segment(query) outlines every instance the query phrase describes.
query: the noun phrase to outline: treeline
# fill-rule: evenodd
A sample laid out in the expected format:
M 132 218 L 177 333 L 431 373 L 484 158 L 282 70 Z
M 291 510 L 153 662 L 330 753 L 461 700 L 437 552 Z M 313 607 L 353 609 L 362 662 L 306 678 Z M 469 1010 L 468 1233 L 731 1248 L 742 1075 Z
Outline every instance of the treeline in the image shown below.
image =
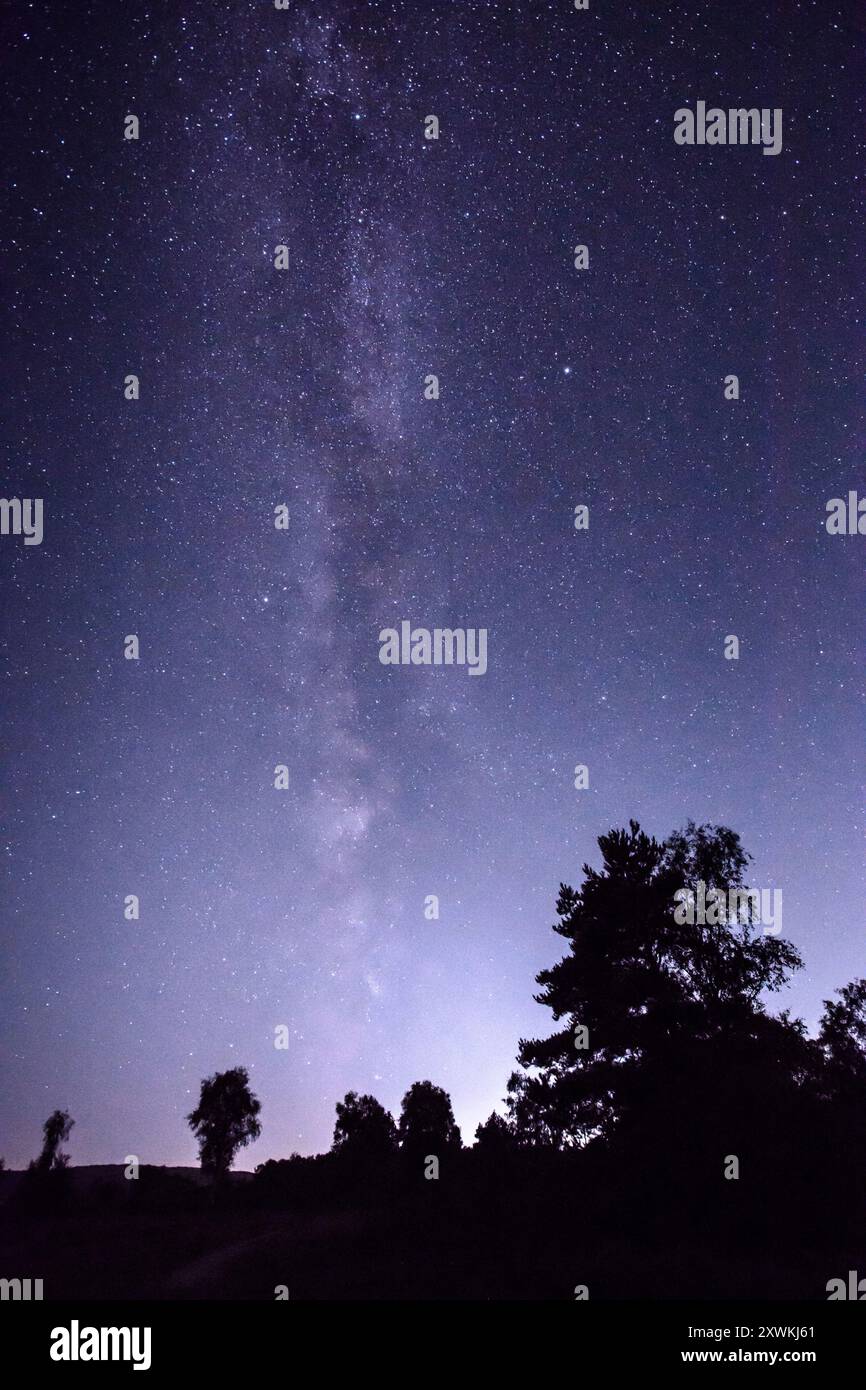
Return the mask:
M 736 833 L 724 827 L 693 824 L 658 842 L 633 822 L 600 838 L 601 868 L 584 867 L 580 890 L 560 884 L 554 930 L 567 947 L 561 960 L 538 975 L 538 1001 L 552 1011 L 555 1031 L 542 1038 L 521 1040 L 502 1109 L 477 1127 L 472 1148 L 464 1148 L 447 1093 L 428 1080 L 410 1085 L 396 1120 L 374 1096 L 349 1092 L 338 1105 L 331 1152 L 308 1158 L 296 1154 L 259 1165 L 243 1200 L 317 1206 L 346 1202 L 360 1207 L 426 1191 L 425 1202 L 472 1201 L 499 1213 L 518 1201 L 542 1220 L 615 1230 L 651 1240 L 714 1238 L 719 1245 L 798 1240 L 826 1246 L 847 1232 L 855 1247 L 863 1238 L 866 1210 L 862 1174 L 866 1158 L 866 979 L 854 980 L 826 1003 L 816 1036 L 787 1011 L 771 1014 L 767 1003 L 803 964 L 795 947 L 756 921 L 758 899 L 743 892 L 748 858 Z M 243 1066 L 203 1079 L 198 1105 L 187 1118 L 214 1189 L 228 1194 L 227 1175 L 240 1150 L 261 1134 L 260 1107 Z M 43 1152 L 31 1167 L 37 1178 L 63 1166 L 71 1119 L 57 1111 L 46 1124 Z M 714 908 L 687 921 L 676 905 L 694 899 Z M 153 1171 L 144 1186 L 154 1193 L 159 1185 Z

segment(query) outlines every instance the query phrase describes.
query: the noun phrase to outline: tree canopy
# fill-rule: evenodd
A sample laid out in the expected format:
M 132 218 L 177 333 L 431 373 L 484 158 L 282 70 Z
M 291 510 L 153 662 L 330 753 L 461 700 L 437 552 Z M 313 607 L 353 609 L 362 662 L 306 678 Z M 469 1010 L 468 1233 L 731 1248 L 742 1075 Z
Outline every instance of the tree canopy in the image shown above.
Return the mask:
M 259 1100 L 251 1093 L 247 1069 L 237 1067 L 202 1080 L 198 1107 L 186 1118 L 198 1141 L 202 1169 L 219 1178 L 225 1177 L 231 1167 L 238 1149 L 260 1136 L 261 1126 L 258 1118 L 261 1108 Z
M 581 890 L 560 884 L 554 930 L 568 942 L 567 956 L 535 977 L 542 990 L 535 996 L 563 1026 L 549 1037 L 520 1041 L 518 1057 L 524 1071 L 510 1078 L 508 1100 L 511 1122 L 522 1141 L 568 1147 L 611 1132 L 622 1118 L 672 1086 L 759 1051 L 765 1066 L 768 1057 L 795 1052 L 803 1037 L 799 1025 L 767 1015 L 762 995 L 779 990 L 802 961 L 792 944 L 760 930 L 747 903 L 744 912 L 692 924 L 677 920 L 675 895 L 683 890 L 716 889 L 725 894 L 743 888 L 743 874 L 749 860 L 736 833 L 725 827 L 689 824 L 662 842 L 649 837 L 633 819 L 627 829 L 613 830 L 599 838 L 602 868 L 585 867 Z
M 373 1095 L 350 1092 L 336 1106 L 337 1120 L 335 1126 L 332 1147 L 333 1151 L 362 1160 L 376 1161 L 394 1153 L 397 1147 L 397 1130 L 393 1118 Z
M 423 1159 L 429 1154 L 439 1157 L 462 1148 L 461 1136 L 453 1115 L 450 1097 L 443 1089 L 426 1080 L 413 1083 L 403 1098 L 398 1128 L 401 1150 L 410 1160 Z

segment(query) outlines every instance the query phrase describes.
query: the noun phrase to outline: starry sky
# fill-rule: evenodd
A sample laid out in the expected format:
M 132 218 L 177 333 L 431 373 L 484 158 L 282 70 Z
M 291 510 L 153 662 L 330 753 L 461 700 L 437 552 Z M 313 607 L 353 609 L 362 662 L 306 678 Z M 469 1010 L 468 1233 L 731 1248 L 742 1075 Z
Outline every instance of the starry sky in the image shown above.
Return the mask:
M 550 931 L 557 888 L 599 860 L 595 837 L 633 817 L 661 838 L 690 818 L 732 825 L 754 857 L 750 882 L 783 891 L 783 926 L 807 964 L 780 1002 L 815 1024 L 824 997 L 865 970 L 863 835 L 863 538 L 827 535 L 826 500 L 866 486 L 862 448 L 862 103 L 866 25 L 856 4 L 819 0 L 645 3 L 483 0 L 301 0 L 280 12 L 270 0 L 81 0 L 74 6 L 9 0 L 0 23 L 10 68 L 5 102 L 3 496 L 44 498 L 44 543 L 0 536 L 2 1087 L 0 1151 L 13 1168 L 33 1157 L 52 1108 L 72 1111 L 72 1162 L 196 1162 L 186 1121 L 203 1075 L 242 1063 L 262 1103 L 263 1133 L 237 1166 L 329 1146 L 336 1102 L 349 1089 L 372 1092 L 393 1111 L 411 1082 L 427 1077 L 449 1090 L 465 1141 L 502 1097 L 519 1038 L 549 1031 L 551 1015 L 533 1002 L 534 975 L 563 951 Z M 696 103 L 783 109 L 783 149 L 677 147 L 673 112 Z M 488 629 L 488 669 L 382 666 L 377 634 L 401 623 Z M 739 375 L 741 399 L 724 400 L 726 374 Z M 740 637 L 740 660 L 723 659 L 726 635 Z M 127 374 L 140 376 L 140 400 L 123 398 Z M 127 114 L 140 118 L 140 139 L 123 140 Z M 126 635 L 139 636 L 140 660 L 124 660 Z M 128 894 L 140 896 L 140 920 L 123 917 Z M 589 530 L 573 529 L 579 504 L 590 507 Z M 588 246 L 589 269 L 574 269 L 575 245 Z M 439 141 L 423 137 L 428 114 L 440 119 Z M 574 789 L 576 764 L 589 767 L 589 788 Z

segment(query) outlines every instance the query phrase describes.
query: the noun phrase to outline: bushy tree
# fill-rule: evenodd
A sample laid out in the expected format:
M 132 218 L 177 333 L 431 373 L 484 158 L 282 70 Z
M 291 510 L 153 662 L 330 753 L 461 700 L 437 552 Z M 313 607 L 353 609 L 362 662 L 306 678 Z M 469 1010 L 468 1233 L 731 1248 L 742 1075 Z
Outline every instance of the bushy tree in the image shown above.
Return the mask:
M 509 1130 L 515 1143 L 524 1147 L 557 1149 L 570 1147 L 582 1142 L 592 1134 L 593 1126 L 588 1123 L 579 1124 L 577 1114 L 572 1112 L 570 1128 L 563 1125 L 561 1115 L 560 1093 L 556 1090 L 557 1078 L 550 1068 L 531 1073 L 527 1071 L 514 1071 L 507 1081 L 506 1103 Z
M 258 1118 L 261 1108 L 260 1101 L 251 1093 L 247 1069 L 237 1067 L 202 1080 L 198 1107 L 186 1118 L 198 1141 L 201 1168 L 220 1180 L 228 1174 L 238 1149 L 259 1137 L 261 1126 Z
M 560 885 L 554 930 L 568 941 L 568 955 L 536 977 L 542 989 L 535 999 L 550 1008 L 561 1028 L 548 1038 L 520 1041 L 519 1060 L 525 1070 L 509 1084 L 509 1111 L 515 1128 L 524 1141 L 568 1147 L 611 1132 L 624 1117 L 653 1108 L 660 1115 L 671 1092 L 700 1090 L 717 1069 L 747 1070 L 756 1057 L 765 1068 L 776 1061 L 790 1067 L 798 1045 L 805 1047 L 799 1025 L 767 1016 L 762 1001 L 763 992 L 779 990 L 801 961 L 791 943 L 759 932 L 747 909 L 739 921 L 724 913 L 720 921 L 690 924 L 677 919 L 675 894 L 682 890 L 741 889 L 748 858 L 735 832 L 723 827 L 693 825 L 659 843 L 633 822 L 600 838 L 601 870 L 585 865 L 582 889 Z
M 475 1151 L 494 1158 L 512 1149 L 515 1142 L 512 1130 L 507 1120 L 494 1110 L 486 1120 L 478 1125 L 475 1132 Z
M 827 1067 L 827 1079 L 831 1092 L 849 1094 L 857 1092 L 866 1097 L 866 978 L 861 978 L 838 990 L 839 1001 L 825 1001 L 819 1036 L 819 1042 Z
M 430 1154 L 440 1159 L 461 1149 L 462 1143 L 459 1130 L 454 1119 L 450 1098 L 444 1090 L 429 1081 L 413 1083 L 403 1098 L 398 1129 L 401 1151 L 413 1168 Z
M 374 1163 L 386 1159 L 397 1150 L 397 1130 L 392 1116 L 373 1095 L 350 1092 L 336 1106 L 337 1119 L 334 1131 L 332 1150 L 357 1161 Z

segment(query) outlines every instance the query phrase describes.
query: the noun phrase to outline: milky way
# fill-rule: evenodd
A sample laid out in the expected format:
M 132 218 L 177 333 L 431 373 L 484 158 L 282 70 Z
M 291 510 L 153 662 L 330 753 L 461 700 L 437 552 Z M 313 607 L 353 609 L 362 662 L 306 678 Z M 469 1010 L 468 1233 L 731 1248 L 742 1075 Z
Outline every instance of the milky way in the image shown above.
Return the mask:
M 44 543 L 1 536 L 4 746 L 0 776 L 5 1092 L 0 1150 L 14 1167 L 37 1151 L 42 1121 L 58 1105 L 73 1113 L 72 1162 L 194 1162 L 185 1118 L 204 1074 L 243 1063 L 263 1104 L 263 1132 L 242 1163 L 327 1147 L 342 1094 L 369 1090 L 393 1110 L 412 1081 L 428 1077 L 449 1090 L 465 1140 L 502 1097 L 519 1038 L 545 1031 L 532 978 L 561 954 L 549 928 L 559 881 L 578 882 L 599 834 L 634 817 L 659 837 L 691 818 L 733 825 L 754 857 L 751 879 L 784 894 L 784 928 L 807 962 L 784 1001 L 813 1024 L 825 996 L 863 970 L 863 538 L 827 535 L 825 502 L 866 484 L 862 463 L 860 152 L 863 26 L 854 4 L 676 3 L 667 6 L 480 3 L 145 3 L 36 6 L 12 0 L 1 23 L 10 66 L 4 259 L 6 369 L 3 495 L 44 499 Z M 684 148 L 673 141 L 675 110 L 698 102 L 784 110 L 784 146 L 773 159 L 750 147 Z M 406 621 L 425 628 L 486 629 L 489 669 L 479 680 L 458 666 L 383 666 L 378 633 Z M 724 399 L 726 374 L 739 376 L 740 400 Z M 740 660 L 724 660 L 727 635 L 740 637 Z M 123 659 L 127 635 L 139 636 L 139 661 Z M 139 376 L 140 400 L 124 399 L 127 374 Z M 574 530 L 575 506 L 589 506 L 589 529 Z M 123 139 L 127 114 L 139 117 L 139 140 Z

